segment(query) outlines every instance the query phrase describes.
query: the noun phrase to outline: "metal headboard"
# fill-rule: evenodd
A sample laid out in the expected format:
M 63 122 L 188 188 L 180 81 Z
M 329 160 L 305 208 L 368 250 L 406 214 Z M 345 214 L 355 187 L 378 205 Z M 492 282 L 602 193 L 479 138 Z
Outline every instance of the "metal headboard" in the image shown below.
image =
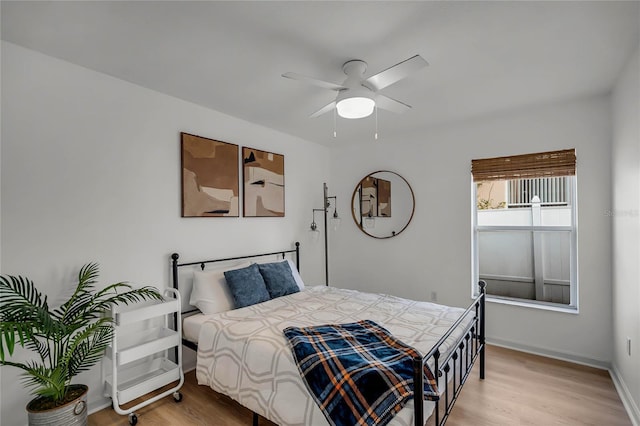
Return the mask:
M 231 261 L 272 256 L 280 256 L 284 259 L 287 254 L 294 253 L 296 267 L 300 272 L 300 243 L 295 241 L 295 249 L 289 249 L 265 253 L 251 254 L 253 255 L 238 256 L 182 263 L 178 263 L 179 257 L 179 253 L 173 253 L 171 256 L 172 278 L 172 285 L 176 290 L 180 292 L 179 279 L 179 268 L 198 265 L 204 271 L 206 264 L 227 262 Z M 196 345 L 183 339 L 183 343 L 194 350 Z M 182 312 L 182 314 L 187 314 L 199 311 L 194 308 Z M 183 300 L 188 302 L 189 299 L 188 295 L 183 295 Z M 178 320 L 177 314 L 174 314 L 174 320 L 176 324 Z
M 178 252 L 171 255 L 174 274 L 173 278 L 174 280 L 173 284 L 174 288 L 177 288 L 177 277 L 174 275 L 178 267 L 198 265 L 204 270 L 206 264 L 211 263 L 239 260 L 267 256 L 280 255 L 284 258 L 287 253 L 296 253 L 296 264 L 298 271 L 300 270 L 299 259 L 299 252 L 300 244 L 299 242 L 295 242 L 296 249 L 292 249 L 279 251 L 249 255 L 224 258 L 184 263 L 177 263 L 179 256 Z

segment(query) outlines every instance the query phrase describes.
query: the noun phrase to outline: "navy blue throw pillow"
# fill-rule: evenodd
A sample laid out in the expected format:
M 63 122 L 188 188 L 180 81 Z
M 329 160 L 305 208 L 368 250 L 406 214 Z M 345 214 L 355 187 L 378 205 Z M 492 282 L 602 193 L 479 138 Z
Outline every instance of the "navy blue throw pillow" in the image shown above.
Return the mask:
M 260 273 L 265 281 L 266 287 L 272 299 L 286 295 L 298 292 L 299 288 L 294 278 L 290 267 L 287 261 L 281 262 L 258 264 Z
M 240 308 L 263 302 L 270 299 L 265 283 L 257 265 L 253 264 L 248 267 L 224 272 L 226 281 L 235 303 L 235 308 Z

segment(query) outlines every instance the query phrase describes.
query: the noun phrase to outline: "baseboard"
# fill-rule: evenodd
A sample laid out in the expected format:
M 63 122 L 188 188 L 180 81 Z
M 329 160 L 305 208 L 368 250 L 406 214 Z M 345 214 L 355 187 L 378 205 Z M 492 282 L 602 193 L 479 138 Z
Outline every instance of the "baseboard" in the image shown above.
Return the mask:
M 630 418 L 633 425 L 636 426 L 640 426 L 640 410 L 637 404 L 632 397 L 631 393 L 615 365 L 609 370 L 615 387 Z
M 111 399 L 107 398 L 103 398 L 99 401 L 91 402 L 89 402 L 88 406 L 88 414 L 90 415 L 101 410 L 112 406 Z
M 487 338 L 487 343 L 493 345 L 532 354 L 560 360 L 605 370 L 610 370 L 611 366 L 610 363 L 585 357 L 579 355 L 561 352 L 522 344 L 505 340 L 492 338 Z
M 195 361 L 193 362 L 184 362 L 182 365 L 183 372 L 186 373 L 196 369 L 196 363 Z

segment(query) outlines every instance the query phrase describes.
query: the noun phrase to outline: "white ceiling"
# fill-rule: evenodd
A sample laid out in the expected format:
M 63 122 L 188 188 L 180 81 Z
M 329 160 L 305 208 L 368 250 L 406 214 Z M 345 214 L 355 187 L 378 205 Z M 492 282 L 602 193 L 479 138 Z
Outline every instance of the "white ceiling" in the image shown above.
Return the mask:
M 2 1 L 2 39 L 19 45 L 311 141 L 334 145 L 332 113 L 310 120 L 309 115 L 335 98 L 335 92 L 280 77 L 283 72 L 291 71 L 339 83 L 345 78 L 340 66 L 347 60 L 362 59 L 368 63 L 367 77 L 418 53 L 431 65 L 380 92 L 414 106 L 412 110 L 402 115 L 379 111 L 380 139 L 398 140 L 422 134 L 430 126 L 481 117 L 517 108 L 609 92 L 622 66 L 639 42 L 640 2 L 628 2 L 525 2 L 412 2 L 390 1 L 362 2 L 296 2 L 140 1 L 18 2 Z M 359 120 L 338 119 L 338 142 L 370 141 L 374 131 L 374 116 Z

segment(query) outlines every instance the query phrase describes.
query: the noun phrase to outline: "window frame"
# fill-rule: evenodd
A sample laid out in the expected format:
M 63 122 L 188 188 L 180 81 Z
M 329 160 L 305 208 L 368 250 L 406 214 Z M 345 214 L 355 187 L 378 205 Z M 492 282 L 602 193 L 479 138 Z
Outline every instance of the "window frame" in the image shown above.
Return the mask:
M 479 295 L 478 283 L 480 279 L 479 268 L 479 233 L 490 231 L 516 231 L 539 232 L 570 232 L 570 303 L 566 305 L 560 303 L 526 299 L 486 294 L 486 301 L 524 307 L 562 312 L 575 314 L 579 314 L 578 246 L 577 174 L 567 176 L 568 193 L 568 200 L 571 206 L 571 226 L 478 226 L 477 189 L 477 182 L 471 177 L 472 244 L 472 270 L 471 297 L 475 299 Z

